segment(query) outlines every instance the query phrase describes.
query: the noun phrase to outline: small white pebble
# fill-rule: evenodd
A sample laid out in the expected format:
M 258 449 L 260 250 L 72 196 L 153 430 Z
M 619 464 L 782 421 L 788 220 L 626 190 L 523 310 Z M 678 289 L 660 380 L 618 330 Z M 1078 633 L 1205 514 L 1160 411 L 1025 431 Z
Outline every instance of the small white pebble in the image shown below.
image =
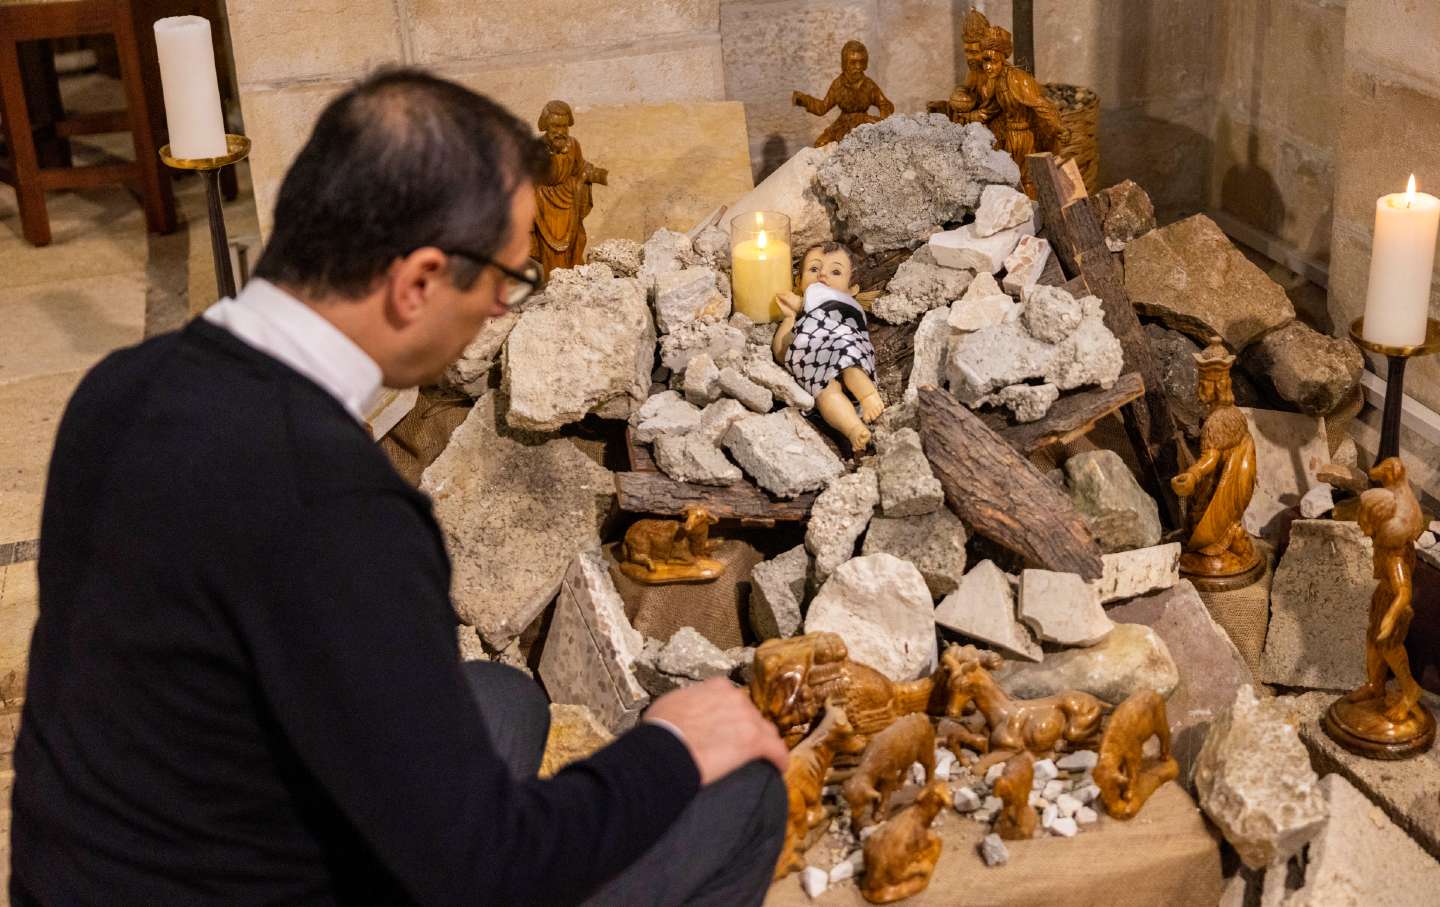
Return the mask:
M 1092 784 L 1079 788 L 1074 793 L 1074 797 L 1083 804 L 1088 804 L 1092 802 L 1099 796 L 1100 792 L 1099 787 Z
M 1061 815 L 1067 817 L 1074 816 L 1078 810 L 1084 808 L 1083 804 L 1077 799 L 1069 794 L 1061 794 L 1055 802 L 1058 809 Z
M 831 869 L 828 875 L 828 881 L 831 885 L 852 878 L 855 874 L 855 865 L 848 860 L 842 860 L 834 865 Z
M 989 768 L 985 775 L 984 780 L 987 785 L 993 785 L 997 779 L 1001 776 L 1004 770 L 1004 763 L 996 763 Z
M 1417 546 L 1423 549 L 1427 549 L 1433 547 L 1437 544 L 1437 537 L 1434 532 L 1427 530 L 1420 535 L 1416 542 Z
M 968 813 L 980 808 L 982 801 L 979 795 L 969 787 L 962 787 L 955 790 L 953 794 L 953 800 L 956 811 L 962 813 Z
M 1068 817 L 1058 818 L 1048 827 L 1052 834 L 1067 837 L 1073 837 L 1078 833 L 1079 829 L 1075 819 Z
M 1042 790 L 1047 782 L 1047 781 L 1036 776 L 1032 781 L 1032 790 Z
M 1440 536 L 1440 520 L 1430 522 L 1427 530 Z
M 926 775 L 924 766 L 918 762 L 914 762 L 910 768 L 910 778 L 912 782 L 917 785 L 923 785 L 926 780 Z
M 1048 804 L 1043 810 L 1041 821 L 1042 828 L 1050 829 L 1059 818 L 1058 808 L 1053 804 Z
M 941 780 L 949 780 L 951 776 L 951 763 L 943 763 L 937 764 L 934 773 L 934 778 Z
M 807 866 L 801 873 L 801 887 L 811 899 L 815 899 L 827 889 L 829 884 L 829 877 L 827 872 L 817 867 Z
M 1066 788 L 1065 784 L 1057 779 L 1047 782 L 1043 790 L 1042 796 L 1047 800 L 1054 801 L 1065 792 Z
M 989 810 L 999 810 L 1003 805 L 1003 801 L 998 797 L 992 795 L 986 797 L 982 804 L 982 808 Z
M 1046 802 L 1042 796 L 1041 792 L 1032 790 L 1029 795 L 1028 803 L 1030 807 L 1043 808 L 1042 804 Z
M 1081 806 L 1075 813 L 1073 817 L 1079 824 L 1092 824 L 1098 821 L 1098 813 L 1090 807 L 1086 806 Z
M 1065 755 L 1055 762 L 1058 769 L 1070 771 L 1088 771 L 1094 768 L 1098 761 L 1098 754 L 1091 750 L 1079 750 Z
M 1008 849 L 998 834 L 989 834 L 981 842 L 979 846 L 980 854 L 986 865 L 991 867 L 1005 864 L 1008 860 Z
M 1034 765 L 1034 777 L 1047 782 L 1058 777 L 1059 772 L 1054 761 L 1050 759 L 1037 761 Z
M 872 824 L 860 830 L 858 836 L 859 840 L 863 842 L 872 834 L 876 831 L 879 826 L 874 824 Z
M 987 809 L 983 808 L 971 814 L 972 818 L 976 821 L 982 823 L 989 823 L 993 821 L 998 813 L 1000 809 Z

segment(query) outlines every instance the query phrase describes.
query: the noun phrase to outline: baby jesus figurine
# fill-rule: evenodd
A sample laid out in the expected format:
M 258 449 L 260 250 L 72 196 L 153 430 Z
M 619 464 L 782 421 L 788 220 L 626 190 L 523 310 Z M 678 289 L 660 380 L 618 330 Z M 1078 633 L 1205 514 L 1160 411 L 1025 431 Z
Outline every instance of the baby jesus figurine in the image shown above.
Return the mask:
M 856 454 L 869 446 L 872 432 L 865 426 L 878 418 L 886 408 L 875 386 L 875 352 L 868 333 L 864 311 L 854 297 L 860 288 L 854 282 L 855 263 L 850 249 L 837 242 L 827 242 L 807 249 L 801 264 L 800 287 L 803 298 L 792 293 L 778 294 L 777 303 L 784 313 L 771 346 L 776 361 L 784 365 L 805 390 L 814 397 L 825 422 L 844 435 Z

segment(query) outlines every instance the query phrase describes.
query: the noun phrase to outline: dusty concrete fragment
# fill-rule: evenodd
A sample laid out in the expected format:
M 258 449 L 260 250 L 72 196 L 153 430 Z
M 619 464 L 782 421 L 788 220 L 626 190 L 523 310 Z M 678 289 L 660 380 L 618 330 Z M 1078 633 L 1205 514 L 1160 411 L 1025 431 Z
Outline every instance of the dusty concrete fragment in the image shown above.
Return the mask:
M 1283 289 L 1241 253 L 1212 220 L 1201 214 L 1149 232 L 1127 244 L 1125 258 L 1126 290 L 1138 311 L 1155 318 L 1203 343 L 1212 335 L 1219 335 L 1231 349 L 1242 350 L 1264 333 L 1295 318 L 1294 309 Z
M 734 666 L 730 657 L 693 628 L 688 626 L 676 631 L 660 651 L 657 666 L 665 673 L 698 681 L 719 676 L 727 676 Z
M 696 255 L 707 266 L 723 272 L 729 270 L 730 244 L 728 229 L 712 224 L 694 235 L 692 245 Z M 729 293 L 722 288 L 722 292 Z
M 729 461 L 713 440 L 703 437 L 697 431 L 683 435 L 663 434 L 655 439 L 653 451 L 657 466 L 668 476 L 677 481 L 707 485 L 724 486 L 740 481 L 743 477 L 741 470 Z
M 710 267 L 690 267 L 677 271 L 662 272 L 655 275 L 655 312 L 657 329 L 662 333 L 668 333 L 683 324 L 701 318 L 727 318 L 730 313 L 730 300 L 719 291 L 717 272 Z
M 852 473 L 835 478 L 815 500 L 805 534 L 805 547 L 815 558 L 814 568 L 817 582 L 824 583 L 836 568 L 853 557 L 859 539 L 881 499 L 875 470 L 863 467 Z
M 742 364 L 742 373 L 751 381 L 770 392 L 776 400 L 807 412 L 815 406 L 815 399 L 800 386 L 787 369 L 775 362 L 769 348 L 751 348 Z
M 582 705 L 551 703 L 549 707 L 550 726 L 538 775 L 543 778 L 551 777 L 567 765 L 587 758 L 612 741 L 615 737 L 596 717 L 590 709 Z
M 1258 701 L 1250 685 L 1240 687 L 1231 706 L 1214 721 L 1196 763 L 1195 782 L 1200 806 L 1251 868 L 1261 869 L 1295 854 L 1318 833 L 1326 820 L 1327 811 L 1320 786 L 1296 727 L 1279 701 Z
M 811 603 L 805 623 L 805 632 L 835 632 L 845 640 L 851 659 L 868 665 L 896 681 L 914 679 L 934 669 L 937 659 L 933 601 L 919 571 L 909 563 L 884 553 L 857 557 L 841 565 L 824 585 Z
M 486 653 L 477 630 L 473 627 L 463 624 L 457 624 L 457 643 L 462 662 L 478 660 L 486 661 L 490 660 L 490 656 Z
M 447 367 L 440 383 L 463 391 L 472 397 L 481 397 L 488 389 L 488 376 L 493 367 L 500 361 L 502 348 L 511 331 L 521 318 L 517 312 L 508 312 L 486 323 L 456 361 Z
M 974 277 L 971 271 L 939 265 L 927 249 L 923 247 L 901 264 L 886 287 L 886 294 L 875 301 L 871 311 L 875 318 L 894 324 L 904 324 L 913 321 L 933 309 L 948 305 L 963 295 Z
M 1121 251 L 1132 241 L 1157 227 L 1154 205 L 1144 189 L 1130 179 L 1102 190 L 1097 195 L 1103 215 L 1103 230 L 1110 251 Z
M 1034 220 L 989 236 L 978 235 L 973 224 L 967 224 L 955 229 L 936 233 L 928 238 L 927 249 L 938 264 L 955 269 L 966 269 L 979 273 L 997 274 L 1023 237 L 1034 235 Z
M 719 370 L 709 353 L 701 353 L 690 359 L 683 371 L 683 383 L 685 399 L 690 403 L 702 407 L 714 402 L 720 397 Z
M 1059 343 L 1076 331 L 1085 315 L 1084 305 L 1069 292 L 1057 287 L 1039 287 L 1031 294 L 1021 309 L 1020 317 L 1025 330 L 1034 338 L 1046 343 Z
M 739 419 L 749 415 L 749 411 L 742 404 L 735 400 L 724 398 L 711 403 L 702 410 L 700 426 L 693 433 L 716 445 L 720 444 L 730 426 Z
M 1318 417 L 1241 406 L 1256 445 L 1256 487 L 1244 519 L 1245 528 L 1253 534 L 1272 539 L 1283 529 L 1287 514 L 1297 510 L 1301 499 L 1312 488 L 1322 484 L 1318 476 L 1319 469 L 1330 459 L 1324 420 Z
M 1085 580 L 1080 575 L 1043 570 L 1027 569 L 1021 573 L 1018 616 L 1041 640 L 1069 646 L 1092 646 L 1102 641 L 1114 626 Z
M 1178 669 L 1167 645 L 1152 628 L 1136 624 L 1118 623 L 1101 642 L 1093 646 L 1050 653 L 1038 664 L 1007 663 L 995 676 L 1002 687 L 1013 696 L 1025 699 L 1045 697 L 1069 689 L 1087 692 L 1113 705 L 1141 689 L 1151 689 L 1168 698 L 1181 681 Z
M 1015 302 L 1003 291 L 990 273 L 982 271 L 969 286 L 964 295 L 951 306 L 947 325 L 952 329 L 960 331 L 973 331 L 996 326 L 1018 315 L 1018 308 Z
M 820 148 L 808 147 L 802 149 L 767 177 L 751 191 L 736 201 L 725 214 L 723 222 L 727 226 L 735 218 L 755 215 L 756 211 L 772 211 L 786 215 L 791 221 L 792 246 L 798 251 L 820 242 L 833 239 L 835 234 L 830 212 L 815 183 L 815 175 L 821 164 L 830 158 L 836 146 L 831 145 Z
M 1181 548 L 1179 542 L 1102 555 L 1103 576 L 1090 584 L 1102 605 L 1173 587 L 1180 581 L 1178 565 Z
M 462 622 L 476 627 L 492 648 L 502 648 L 521 633 L 553 598 L 574 554 L 599 544 L 599 530 L 614 501 L 613 476 L 580 451 L 569 438 L 545 439 L 522 436 L 503 428 L 503 405 L 494 391 L 480 400 L 451 438 L 448 447 L 422 475 L 420 488 L 431 498 L 453 564 L 452 601 Z
M 1349 690 L 1364 682 L 1364 650 L 1369 599 L 1377 583 L 1372 574 L 1372 544 L 1354 522 L 1326 520 L 1296 520 L 1291 526 L 1290 543 L 1275 572 L 1271 593 L 1271 615 L 1261 662 L 1261 679 L 1267 683 L 1316 689 Z
M 1024 193 L 1005 185 L 990 185 L 982 190 L 979 204 L 976 209 L 974 225 L 975 233 L 979 236 L 984 237 L 1028 223 L 1035 215 L 1034 203 Z
M 720 370 L 719 383 L 722 393 L 740 402 L 755 413 L 767 413 L 772 409 L 774 402 L 772 393 L 748 378 L 735 367 L 728 366 Z
M 700 424 L 701 410 L 685 400 L 675 391 L 665 391 L 648 398 L 631 417 L 630 421 L 634 429 L 635 440 L 649 444 L 663 433 L 678 437 L 697 429 Z
M 1303 412 L 1314 415 L 1324 415 L 1335 411 L 1353 395 L 1364 367 L 1364 360 L 1358 347 L 1348 338 L 1327 336 L 1296 320 L 1266 334 L 1245 351 L 1240 365 L 1262 386 L 1268 383 L 1281 398 L 1295 404 Z
M 1043 417 L 1060 396 L 1060 389 L 1054 384 L 1047 383 L 1038 385 L 1018 384 L 1003 388 L 991 397 L 988 401 L 1011 410 L 1017 422 L 1025 423 L 1037 421 Z
M 800 632 L 801 612 L 811 568 L 810 558 L 803 543 L 770 560 L 757 565 L 752 569 L 749 614 L 751 626 L 760 640 L 793 636 Z
M 914 336 L 914 358 L 904 397 L 906 401 L 918 400 L 918 388 L 928 385 L 942 387 L 944 363 L 950 332 L 947 322 L 950 316 L 951 309 L 939 308 L 927 312 L 922 318 Z
M 1018 298 L 1024 298 L 1029 290 L 1037 285 L 1051 254 L 1049 240 L 1034 236 L 1025 236 L 1020 239 L 1015 248 L 1004 262 L 1005 276 L 1001 285 L 1006 292 Z
M 819 435 L 795 409 L 788 409 L 764 415 L 751 415 L 734 421 L 723 436 L 723 444 L 743 469 L 764 489 L 780 497 L 794 497 L 805 492 L 819 490 L 845 471 L 845 466 Z
M 659 339 L 661 364 L 675 373 L 684 372 L 691 358 L 702 353 L 708 354 L 717 365 L 733 363 L 744 350 L 746 343 L 746 334 L 724 321 L 702 319 L 682 325 Z
M 944 505 L 944 495 L 939 480 L 935 478 L 928 459 L 924 454 L 918 433 L 913 429 L 903 428 L 886 436 L 880 454 L 878 471 L 880 500 L 883 512 L 890 517 L 916 516 L 936 511 Z
M 954 592 L 964 571 L 966 559 L 965 547 L 967 536 L 963 523 L 949 509 L 942 508 L 921 516 L 901 518 L 874 517 L 865 536 L 862 554 L 888 553 L 914 564 L 920 571 L 933 597 L 937 598 Z
M 604 241 L 589 247 L 586 252 L 587 263 L 596 263 L 606 265 L 616 277 L 636 277 L 643 263 L 643 246 L 635 240 L 619 238 Z
M 1334 507 L 1333 493 L 1330 484 L 1321 484 L 1311 488 L 1302 498 L 1299 505 L 1301 516 L 1306 519 L 1316 519 L 1331 511 Z
M 1071 500 L 1094 532 L 1103 552 L 1110 553 L 1158 545 L 1162 533 L 1157 504 L 1142 488 L 1122 459 L 1113 451 L 1101 449 L 1079 453 L 1064 463 Z
M 962 578 L 957 590 L 942 601 L 935 613 L 936 622 L 942 626 L 995 648 L 1008 657 L 1033 662 L 1041 661 L 1043 652 L 1028 629 L 1016 619 L 1014 593 L 1008 577 L 992 562 L 987 560 L 980 563 Z
M 694 253 L 692 240 L 685 234 L 661 227 L 644 243 L 642 264 L 637 276 L 647 291 L 654 291 L 659 274 L 676 272 L 699 263 L 699 257 Z

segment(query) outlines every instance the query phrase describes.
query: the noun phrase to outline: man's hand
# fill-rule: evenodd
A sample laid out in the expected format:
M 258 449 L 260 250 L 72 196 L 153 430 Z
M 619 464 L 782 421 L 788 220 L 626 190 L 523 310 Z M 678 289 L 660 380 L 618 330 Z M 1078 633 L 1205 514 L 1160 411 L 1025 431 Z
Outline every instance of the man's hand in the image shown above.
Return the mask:
M 674 691 L 655 701 L 646 713 L 646 717 L 666 721 L 679 729 L 699 770 L 702 786 L 715 781 L 754 759 L 767 759 L 783 772 L 788 762 L 788 752 L 775 727 L 761 716 L 745 692 L 723 678 L 713 678 L 702 683 Z

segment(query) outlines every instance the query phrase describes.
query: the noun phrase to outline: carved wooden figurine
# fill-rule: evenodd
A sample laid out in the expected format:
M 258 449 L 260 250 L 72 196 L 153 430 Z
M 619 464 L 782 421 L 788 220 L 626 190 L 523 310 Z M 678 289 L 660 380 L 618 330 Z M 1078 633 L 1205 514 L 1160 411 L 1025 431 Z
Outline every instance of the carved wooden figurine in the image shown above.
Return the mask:
M 647 519 L 639 520 L 628 529 L 620 549 L 620 570 L 638 582 L 650 584 L 698 582 L 714 579 L 724 570 L 724 564 L 707 556 L 719 542 L 708 539 L 708 529 L 719 520 L 702 507 L 686 508 L 684 520 Z
M 1024 840 L 1034 837 L 1037 822 L 1035 810 L 1030 804 L 1034 771 L 1034 758 L 1027 750 L 1009 758 L 1002 773 L 993 786 L 994 793 L 1003 803 L 995 828 L 997 834 L 1004 840 Z
M 1184 547 L 1180 562 L 1180 571 L 1203 587 L 1246 585 L 1264 571 L 1257 549 L 1241 523 L 1256 485 L 1256 449 L 1244 415 L 1236 406 L 1229 372 L 1236 359 L 1216 340 L 1194 357 L 1198 367 L 1197 397 L 1208 412 L 1201 426 L 1200 457 L 1195 463 L 1172 479 L 1171 486 L 1178 496 L 1189 499 Z
M 823 116 L 836 107 L 840 109 L 840 116 L 823 131 L 814 143 L 819 147 L 841 140 L 857 126 L 878 121 L 893 114 L 895 109 L 876 83 L 865 74 L 868 63 L 868 51 L 864 44 L 854 39 L 846 42 L 841 51 L 841 73 L 832 83 L 825 97 L 819 99 L 799 91 L 792 92 L 792 103 L 815 116 Z M 879 116 L 870 115 L 869 110 L 873 107 L 878 110 Z
M 1171 754 L 1171 742 L 1164 699 L 1154 690 L 1139 690 L 1115 708 L 1107 723 L 1093 776 L 1108 814 L 1119 819 L 1129 819 L 1136 815 L 1147 800 L 1161 786 L 1179 776 L 1179 766 Z M 1145 760 L 1142 748 L 1152 736 L 1157 737 L 1161 746 L 1156 760 Z
M 935 732 L 930 719 L 925 714 L 912 714 L 899 719 L 874 737 L 866 747 L 856 770 L 842 785 L 842 793 L 851 811 L 852 826 L 857 830 L 875 822 L 884 821 L 890 796 L 903 785 L 912 764 L 918 762 L 924 767 L 927 784 L 934 779 L 935 759 Z
M 929 827 L 941 810 L 952 804 L 949 788 L 944 782 L 935 781 L 921 790 L 915 802 L 879 828 L 866 839 L 863 849 L 866 871 L 859 881 L 860 892 L 869 902 L 879 904 L 890 903 L 923 892 L 928 885 L 942 850 L 942 839 Z
M 962 28 L 963 51 L 967 67 L 965 83 L 955 88 L 948 100 L 928 102 L 927 111 L 946 114 L 954 122 L 962 124 L 979 122 L 988 126 L 998 117 L 1000 111 L 992 86 L 984 71 L 982 45 L 991 30 L 991 22 L 978 10 L 971 8 L 965 17 Z
M 826 814 L 820 800 L 827 774 L 838 752 L 855 752 L 856 737 L 843 708 L 831 704 L 815 728 L 790 754 L 785 779 L 788 801 L 788 816 L 785 840 L 775 871 L 776 880 L 804 866 L 803 851 L 805 840 L 810 831 L 825 820 Z
M 982 99 L 988 92 L 999 112 L 986 121 L 997 139 L 997 147 L 1009 153 L 1020 169 L 1024 191 L 1033 198 L 1037 191 L 1028 171 L 1028 156 L 1037 152 L 1058 153 L 1069 140 L 1069 133 L 1060 120 L 1057 108 L 1046 96 L 1040 83 L 1029 73 L 1008 63 L 1013 47 L 1010 31 L 993 25 L 981 43 L 981 60 L 984 78 L 980 92 Z
M 608 185 L 608 171 L 586 161 L 578 141 L 568 134 L 574 123 L 574 115 L 569 105 L 563 101 L 553 100 L 544 105 L 538 124 L 549 154 L 549 167 L 536 184 L 537 211 L 532 238 L 532 256 L 539 261 L 546 277 L 555 269 L 573 268 L 582 263 L 587 238 L 583 221 L 592 209 L 592 184 Z
M 1374 466 L 1369 477 L 1382 485 L 1365 491 L 1360 496 L 1359 527 L 1373 539 L 1373 574 L 1379 582 L 1371 599 L 1365 656 L 1366 682 L 1331 705 L 1323 725 L 1328 734 L 1345 748 L 1360 755 L 1381 759 L 1401 759 L 1423 753 L 1432 746 L 1436 733 L 1436 720 L 1420 699 L 1420 687 L 1412 676 L 1404 643 L 1413 614 L 1414 542 L 1427 525 L 1400 458 L 1391 457 Z M 1398 689 L 1387 691 L 1387 680 L 1393 675 Z

